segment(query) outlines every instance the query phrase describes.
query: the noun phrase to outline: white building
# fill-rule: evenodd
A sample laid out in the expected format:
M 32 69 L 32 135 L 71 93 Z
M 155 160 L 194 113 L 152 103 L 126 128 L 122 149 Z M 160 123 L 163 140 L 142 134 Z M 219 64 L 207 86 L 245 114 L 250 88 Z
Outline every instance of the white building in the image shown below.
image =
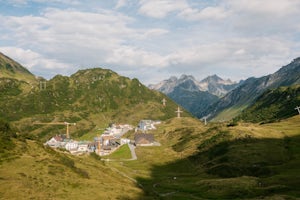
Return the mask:
M 66 143 L 65 148 L 66 150 L 71 151 L 77 151 L 78 147 L 78 142 L 76 141 L 70 141 Z
M 82 142 L 78 143 L 78 146 L 77 151 L 80 152 L 88 152 L 88 143 L 86 142 Z
M 138 125 L 138 129 L 144 131 L 150 130 L 154 130 L 156 129 L 155 124 L 159 124 L 161 122 L 159 121 L 145 120 L 141 120 Z
M 130 144 L 131 140 L 126 138 L 121 138 L 120 143 L 122 145 L 126 144 Z
M 46 146 L 47 145 L 53 148 L 61 147 L 62 144 L 64 139 L 63 138 L 62 136 L 57 135 L 51 138 L 51 139 L 46 142 Z

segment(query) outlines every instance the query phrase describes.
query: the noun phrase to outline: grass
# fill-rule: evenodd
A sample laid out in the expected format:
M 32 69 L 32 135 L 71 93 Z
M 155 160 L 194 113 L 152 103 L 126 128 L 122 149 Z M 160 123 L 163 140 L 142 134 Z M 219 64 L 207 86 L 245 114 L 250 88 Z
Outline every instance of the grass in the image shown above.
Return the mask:
M 138 194 L 141 194 L 141 190 L 132 181 L 122 177 L 117 173 L 113 171 L 100 161 L 88 156 L 78 157 L 56 152 L 50 149 L 45 149 L 39 144 L 33 141 L 27 140 L 26 142 L 27 150 L 22 153 L 19 158 L 2 164 L 0 167 L 0 199 L 83 199 L 132 199 L 137 198 Z M 82 173 L 87 173 L 88 177 L 82 175 Z
M 298 189 L 300 185 L 299 179 L 300 153 L 300 134 L 299 115 L 277 123 L 260 125 L 256 124 L 240 123 L 233 127 L 227 127 L 225 123 L 209 123 L 206 127 L 196 119 L 185 117 L 179 119 L 175 118 L 165 121 L 152 132 L 161 146 L 149 147 L 137 147 L 136 152 L 138 159 L 133 161 L 103 162 L 96 157 L 90 156 L 73 156 L 64 153 L 60 153 L 44 148 L 36 142 L 27 139 L 22 152 L 18 143 L 15 151 L 19 153 L 19 157 L 1 164 L 0 168 L 0 199 L 28 199 L 32 198 L 49 199 L 81 198 L 85 199 L 89 196 L 98 199 L 246 199 L 295 199 L 300 197 Z M 115 159 L 125 158 L 130 155 L 129 146 L 125 145 L 109 156 Z
M 298 198 L 300 194 L 297 189 L 300 185 L 299 179 L 300 153 L 299 144 L 300 126 L 296 117 L 278 123 L 261 125 L 251 124 L 242 124 L 232 127 L 228 127 L 224 124 L 211 124 L 205 127 L 198 121 L 191 118 L 174 119 L 167 121 L 158 127 L 157 131 L 153 132 L 163 146 L 157 147 L 138 147 L 136 151 L 138 157 L 137 161 L 109 164 L 135 178 L 143 186 L 144 194 L 138 198 L 145 199 L 210 199 L 237 199 L 244 198 L 251 199 L 264 198 L 268 199 L 279 198 Z
M 103 156 L 103 158 L 116 159 L 116 160 L 119 159 L 130 159 L 131 157 L 131 152 L 129 148 L 128 144 L 124 144 L 126 145 L 123 145 L 116 150 L 114 152 L 107 156 Z
M 246 106 L 235 106 L 224 110 L 215 117 L 211 120 L 215 122 L 222 121 L 228 121 L 237 116 L 249 105 L 244 105 Z

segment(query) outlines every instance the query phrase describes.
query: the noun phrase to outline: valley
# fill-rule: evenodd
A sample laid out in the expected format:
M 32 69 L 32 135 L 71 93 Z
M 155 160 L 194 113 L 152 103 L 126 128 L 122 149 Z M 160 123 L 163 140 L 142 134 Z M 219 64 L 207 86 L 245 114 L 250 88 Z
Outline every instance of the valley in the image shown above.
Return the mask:
M 251 78 L 237 85 L 217 100 L 204 98 L 201 106 L 211 108 L 209 104 L 226 108 L 219 112 L 219 120 L 211 120 L 206 124 L 182 106 L 178 105 L 172 97 L 144 86 L 138 79 L 124 77 L 108 69 L 98 68 L 80 70 L 70 76 L 58 75 L 49 80 L 36 77 L 23 67 L 4 55 L 0 55 L 0 168 L 0 199 L 224 199 L 300 199 L 299 187 L 300 145 L 300 116 L 296 108 L 300 106 L 299 81 L 299 58 L 272 75 L 256 79 Z M 175 90 L 187 98 L 177 96 L 184 103 L 190 102 L 188 88 L 197 92 L 196 99 L 204 93 L 209 96 L 208 91 L 198 91 L 192 77 L 182 76 L 182 84 Z M 221 80 L 215 75 L 211 79 Z
M 116 161 L 102 161 L 96 154 L 76 156 L 65 152 L 56 151 L 44 146 L 38 141 L 27 138 L 12 138 L 16 146 L 13 151 L 13 155 L 8 156 L 6 160 L 2 160 L 0 167 L 0 194 L 2 199 L 26 199 L 30 198 L 45 199 L 85 198 L 94 199 L 104 198 L 109 199 L 235 199 L 245 198 L 250 199 L 262 198 L 267 199 L 296 198 L 300 195 L 298 189 L 299 185 L 300 143 L 300 134 L 299 115 L 276 123 L 260 125 L 256 124 L 243 123 L 232 127 L 226 123 L 220 124 L 209 123 L 207 126 L 195 119 L 187 117 L 170 119 L 159 125 L 157 130 L 151 132 L 162 146 L 136 147 L 137 160 L 127 161 L 119 159 L 126 155 L 126 149 L 118 155 L 111 155 Z M 125 135 L 131 139 L 134 134 L 129 132 Z

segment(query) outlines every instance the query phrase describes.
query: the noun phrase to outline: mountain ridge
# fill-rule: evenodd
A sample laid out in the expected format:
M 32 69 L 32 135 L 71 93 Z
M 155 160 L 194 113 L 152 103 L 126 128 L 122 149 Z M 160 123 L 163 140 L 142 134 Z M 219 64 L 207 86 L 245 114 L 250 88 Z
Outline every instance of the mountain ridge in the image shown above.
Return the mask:
M 187 81 L 192 81 L 197 86 L 197 90 L 200 91 L 207 91 L 213 95 L 219 96 L 220 97 L 224 95 L 238 84 L 238 83 L 231 81 L 230 79 L 224 80 L 215 74 L 207 77 L 203 79 L 200 81 L 198 81 L 191 75 L 182 74 L 178 79 L 176 76 L 172 76 L 168 79 L 162 81 L 156 84 L 150 84 L 147 86 L 151 89 L 160 91 L 166 94 L 173 92 L 174 88 L 179 85 Z
M 240 114 L 242 110 L 251 105 L 256 99 L 259 96 L 264 92 L 269 89 L 274 89 L 283 86 L 289 86 L 294 85 L 300 83 L 300 58 L 296 58 L 290 63 L 282 67 L 274 73 L 258 78 L 251 77 L 244 81 L 243 83 L 220 99 L 219 101 L 213 104 L 204 111 L 200 113 L 200 116 L 209 116 L 210 119 L 220 120 L 226 118 L 226 120 L 230 119 Z
M 164 80 L 157 84 L 153 84 L 148 86 L 150 89 L 159 91 L 167 95 L 177 103 L 186 109 L 194 115 L 194 116 L 199 117 L 200 110 L 204 110 L 211 104 L 215 102 L 220 98 L 237 86 L 239 83 L 234 82 L 229 79 L 225 80 L 216 75 L 209 76 L 202 80 L 198 81 L 191 75 L 187 75 L 183 74 L 178 78 L 173 76 L 168 79 Z
M 24 67 L 20 64 L 7 56 L 0 52 L 0 78 L 11 78 L 28 82 L 30 82 L 32 83 L 37 81 L 35 77 L 28 69 Z

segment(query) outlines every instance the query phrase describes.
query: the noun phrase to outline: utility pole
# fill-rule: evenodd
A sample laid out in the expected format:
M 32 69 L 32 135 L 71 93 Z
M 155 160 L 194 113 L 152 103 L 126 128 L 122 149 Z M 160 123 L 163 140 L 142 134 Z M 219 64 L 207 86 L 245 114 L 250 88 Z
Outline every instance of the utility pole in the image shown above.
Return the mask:
M 164 107 L 165 105 L 166 107 L 166 102 L 167 102 L 165 98 L 163 98 L 162 102 Z
M 46 89 L 47 82 L 45 81 L 40 81 L 40 90 Z
M 178 105 L 177 111 L 175 111 L 177 114 L 177 118 L 180 118 L 180 116 L 181 118 L 180 113 L 184 112 L 180 110 L 179 106 Z
M 298 111 L 299 115 L 300 115 L 300 106 L 298 106 L 294 109 Z

